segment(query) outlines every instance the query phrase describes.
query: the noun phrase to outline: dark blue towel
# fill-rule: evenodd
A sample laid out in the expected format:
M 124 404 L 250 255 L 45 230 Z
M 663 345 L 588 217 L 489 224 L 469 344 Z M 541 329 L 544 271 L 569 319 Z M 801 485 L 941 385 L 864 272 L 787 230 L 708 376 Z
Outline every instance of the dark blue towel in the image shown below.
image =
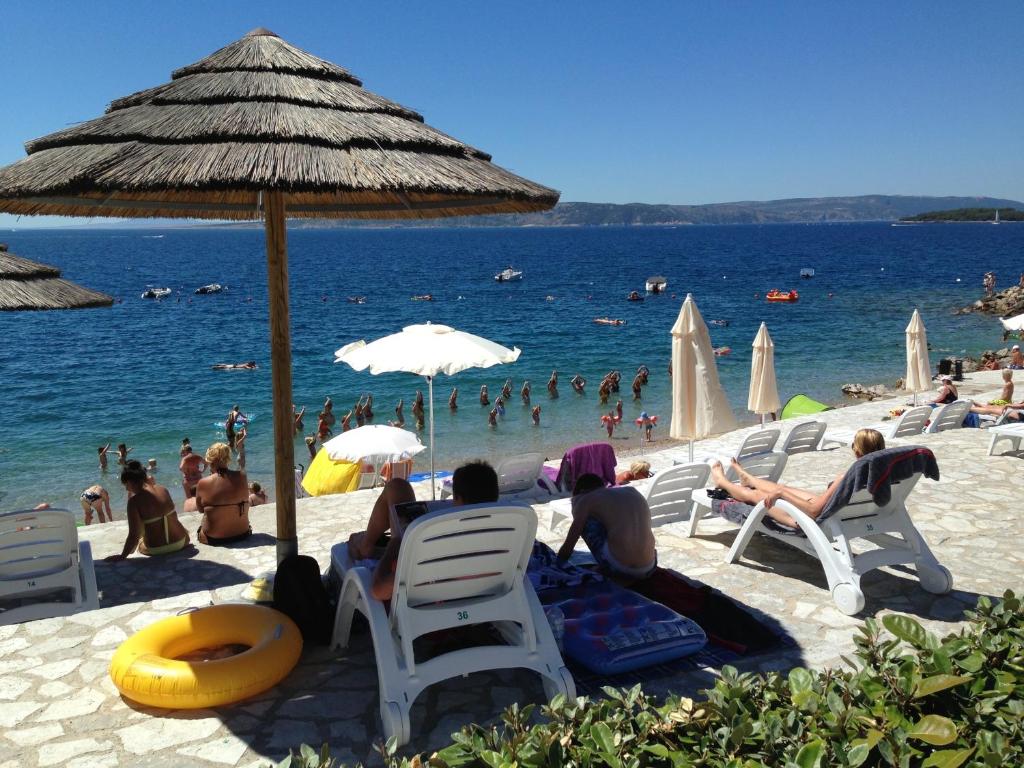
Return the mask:
M 891 500 L 891 485 L 920 473 L 933 480 L 939 480 L 939 469 L 931 449 L 919 446 L 889 448 L 871 453 L 857 460 L 846 473 L 833 494 L 817 519 L 821 522 L 848 504 L 854 494 L 865 489 L 869 491 L 875 504 L 883 506 Z

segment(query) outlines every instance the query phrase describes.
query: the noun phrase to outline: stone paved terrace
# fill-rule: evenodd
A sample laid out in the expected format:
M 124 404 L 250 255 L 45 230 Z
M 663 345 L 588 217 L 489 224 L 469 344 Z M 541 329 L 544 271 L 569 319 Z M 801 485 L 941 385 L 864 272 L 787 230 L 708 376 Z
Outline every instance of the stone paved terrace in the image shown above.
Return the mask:
M 347 653 L 308 648 L 296 669 L 281 685 L 254 699 L 214 710 L 178 712 L 143 707 L 122 699 L 108 679 L 107 666 L 117 645 L 136 630 L 185 608 L 238 599 L 249 579 L 274 567 L 275 549 L 271 534 L 258 534 L 242 548 L 202 548 L 159 559 L 135 557 L 124 563 L 104 564 L 102 557 L 120 550 L 126 524 L 119 522 L 81 530 L 93 546 L 102 607 L 94 612 L 0 628 L 0 766 L 262 766 L 281 759 L 291 746 L 329 741 L 338 759 L 380 764 L 371 744 L 379 737 L 377 682 L 368 632 L 355 636 Z M 982 430 L 967 429 L 919 438 L 937 454 L 942 476 L 941 482 L 921 481 L 911 498 L 912 517 L 940 560 L 954 573 L 955 591 L 938 597 L 921 591 L 911 569 L 888 569 L 865 576 L 866 609 L 861 617 L 850 618 L 835 610 L 816 562 L 777 542 L 756 536 L 740 565 L 725 565 L 724 557 L 736 527 L 714 518 L 702 523 L 697 539 L 685 539 L 683 522 L 657 529 L 660 563 L 709 584 L 783 629 L 795 642 L 788 649 L 743 660 L 743 669 L 786 669 L 798 663 L 815 667 L 840 664 L 840 655 L 851 652 L 854 628 L 862 618 L 894 611 L 910 613 L 941 634 L 956 628 L 963 611 L 981 595 L 1000 595 L 1005 588 L 1024 589 L 1021 502 L 1024 484 L 1020 454 L 987 457 L 988 437 Z M 495 718 L 508 703 L 540 700 L 543 688 L 529 673 L 502 672 L 475 675 L 427 689 L 414 707 L 412 750 L 431 750 L 448 743 L 448 735 L 464 723 Z M 327 567 L 329 547 L 363 525 L 375 492 L 365 491 L 299 502 L 300 549 Z M 852 457 L 846 448 L 792 457 L 782 480 L 814 489 L 848 466 Z M 875 422 L 904 397 L 854 406 L 821 415 L 830 425 L 852 427 Z M 651 674 L 644 684 L 650 692 L 692 693 L 709 684 L 715 669 L 668 676 Z M 549 504 L 537 505 L 540 538 L 556 547 L 566 531 L 566 520 Z M 752 427 L 697 446 L 697 456 L 734 449 Z M 977 373 L 960 388 L 965 396 L 995 391 L 999 374 Z M 254 530 L 273 531 L 273 506 L 253 509 Z M 670 465 L 673 456 L 685 457 L 685 446 L 652 456 L 655 470 Z M 186 515 L 186 525 L 194 530 L 199 520 Z M 417 489 L 421 499 L 430 495 L 426 486 Z

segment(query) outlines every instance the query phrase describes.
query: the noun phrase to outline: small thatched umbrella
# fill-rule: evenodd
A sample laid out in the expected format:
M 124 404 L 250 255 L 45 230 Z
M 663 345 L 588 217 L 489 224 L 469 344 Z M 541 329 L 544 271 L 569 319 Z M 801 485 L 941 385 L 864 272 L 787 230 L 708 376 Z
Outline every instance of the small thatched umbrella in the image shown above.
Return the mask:
M 259 29 L 202 60 L 173 73 L 172 82 L 114 101 L 104 116 L 27 143 L 28 157 L 0 171 L 0 210 L 14 213 L 82 216 L 265 219 L 273 380 L 278 557 L 296 552 L 291 368 L 285 217 L 338 218 L 417 218 L 545 210 L 557 203 L 558 193 L 491 164 L 490 156 L 424 124 L 420 114 L 364 90 L 359 80 L 342 68 L 297 49 L 267 30 Z
M 107 295 L 89 289 L 62 278 L 60 270 L 54 267 L 22 258 L 8 252 L 7 245 L 0 243 L 0 311 L 71 309 L 112 306 L 114 299 Z

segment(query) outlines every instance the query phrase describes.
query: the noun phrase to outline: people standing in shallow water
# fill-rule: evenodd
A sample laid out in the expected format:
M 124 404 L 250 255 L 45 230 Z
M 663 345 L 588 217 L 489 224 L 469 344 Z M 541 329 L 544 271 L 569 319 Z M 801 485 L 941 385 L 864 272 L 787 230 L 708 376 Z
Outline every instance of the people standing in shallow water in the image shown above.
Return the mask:
M 505 413 L 504 400 L 500 395 L 495 402 L 495 410 L 499 416 L 504 417 Z
M 400 399 L 395 408 L 395 412 L 396 416 L 395 420 L 391 422 L 391 426 L 400 428 L 404 426 L 405 422 L 403 410 L 404 406 L 404 399 Z
M 558 378 L 557 371 L 553 370 L 550 378 L 547 384 L 547 390 L 551 398 L 558 398 L 558 388 L 557 390 Z
M 110 442 L 105 445 L 97 448 L 98 453 L 99 469 L 104 472 L 107 471 L 108 466 L 107 453 L 111 446 Z
M 479 398 L 481 406 L 488 406 L 490 402 L 487 385 L 482 385 L 480 390 L 480 394 Z
M 304 405 L 300 410 L 296 411 L 296 407 L 294 403 L 292 407 L 293 419 L 293 435 L 297 435 L 304 431 L 303 417 L 306 409 Z
M 333 412 L 333 400 L 328 396 L 325 400 L 322 410 L 324 414 L 328 427 L 333 427 L 336 422 L 336 418 Z
M 311 460 L 315 459 L 317 451 L 316 444 L 316 436 L 311 435 L 304 438 L 305 443 Z
M 186 500 L 187 499 L 194 497 L 196 485 L 202 478 L 202 473 L 205 466 L 203 458 L 194 453 L 191 444 L 184 447 L 185 452 L 180 461 L 179 468 L 182 475 L 182 485 Z
M 363 410 L 363 404 L 361 396 L 354 405 L 352 411 L 356 420 L 357 428 L 365 425 L 365 418 Z
M 127 456 L 134 448 L 127 447 L 125 443 L 122 443 L 117 445 L 117 464 L 121 466 L 125 466 L 127 462 Z
M 506 401 L 511 398 L 512 390 L 512 380 L 509 378 L 507 378 L 502 388 L 501 393 L 501 397 Z
M 421 430 L 425 427 L 424 408 L 424 400 L 422 392 L 418 390 L 414 399 L 412 410 L 417 430 Z
M 580 395 L 585 394 L 584 387 L 585 389 L 586 381 L 581 375 L 577 373 L 570 379 L 570 383 L 575 392 Z
M 608 377 L 610 385 L 610 391 L 617 394 L 620 390 L 621 373 L 618 370 L 609 371 Z
M 541 405 L 536 405 L 538 406 L 534 406 L 531 413 L 534 426 L 540 426 Z
M 451 411 L 456 411 L 458 407 L 457 403 L 458 393 L 458 387 L 453 387 L 453 389 L 448 400 L 448 406 Z
M 633 400 L 640 400 L 642 393 L 642 377 L 639 372 L 634 379 L 632 384 Z
M 620 399 L 618 399 L 615 408 L 615 414 L 618 421 L 621 422 L 623 418 L 623 401 Z
M 364 418 L 367 423 L 372 422 L 374 415 L 372 408 L 373 398 L 372 394 L 367 394 L 363 409 Z
M 112 521 L 109 494 L 104 487 L 97 484 L 87 488 L 81 493 L 80 500 L 83 511 L 85 525 L 91 525 L 94 510 L 98 516 L 100 523 Z
M 241 470 L 245 470 L 246 464 L 245 442 L 247 438 L 247 427 L 243 426 L 242 428 L 236 436 L 236 441 L 235 448 L 238 466 Z
M 492 427 L 497 427 L 497 418 L 498 412 L 496 407 L 489 411 L 488 420 L 488 425 Z
M 520 392 L 523 403 L 527 405 L 530 403 L 531 387 L 529 380 L 525 380 Z

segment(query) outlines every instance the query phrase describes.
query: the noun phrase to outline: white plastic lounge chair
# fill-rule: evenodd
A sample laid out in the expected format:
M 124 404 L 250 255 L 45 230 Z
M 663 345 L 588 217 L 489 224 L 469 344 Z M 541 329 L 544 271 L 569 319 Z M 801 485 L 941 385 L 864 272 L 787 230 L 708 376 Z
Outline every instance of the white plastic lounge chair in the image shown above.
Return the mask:
M 786 501 L 777 501 L 776 507 L 790 515 L 797 523 L 802 534 L 781 531 L 781 526 L 765 522 L 766 512 L 762 503 L 754 507 L 732 545 L 726 559 L 730 564 L 739 560 L 755 533 L 762 533 L 790 544 L 821 561 L 834 602 L 842 613 L 854 615 L 864 608 L 865 600 L 859 584 L 863 574 L 880 567 L 897 564 L 915 564 L 921 587 L 932 594 L 946 594 L 952 589 L 952 575 L 937 560 L 913 523 L 906 508 L 906 499 L 922 475 L 918 473 L 904 480 L 890 484 L 891 497 L 888 503 L 878 507 L 867 489 L 854 493 L 847 504 L 826 517 L 815 520 Z M 855 555 L 851 542 L 856 539 L 863 539 L 878 547 Z M 911 446 L 889 449 L 893 453 L 922 450 Z
M 16 511 L 0 514 L 0 626 L 31 620 L 68 615 L 99 607 L 97 585 L 89 542 L 79 542 L 74 515 L 64 509 Z
M 782 451 L 788 455 L 792 455 L 800 453 L 817 451 L 826 429 L 826 423 L 818 421 L 811 421 L 799 424 L 793 427 L 783 444 Z
M 348 568 L 341 589 L 331 648 L 347 647 L 354 610 L 362 612 L 369 621 L 375 651 L 380 693 L 380 711 L 386 740 L 396 736 L 399 746 L 410 741 L 410 709 L 417 696 L 428 686 L 447 679 L 479 671 L 507 668 L 526 668 L 541 674 L 549 699 L 559 693 L 574 698 L 575 684 L 563 662 L 545 615 L 526 574 L 537 526 L 536 514 L 526 503 L 466 506 L 430 513 L 412 522 L 404 533 L 398 557 L 390 615 L 386 614 L 383 604 L 371 596 L 371 573 L 363 567 Z M 428 632 L 483 623 L 494 624 L 507 644 L 459 649 L 422 662 L 414 657 L 413 641 Z M 346 544 L 332 547 L 332 568 L 347 560 Z
M 788 454 L 781 452 L 770 452 L 772 453 L 755 454 L 739 461 L 744 470 L 756 477 L 778 483 L 788 461 Z M 710 515 L 710 510 L 699 504 L 694 504 L 687 533 L 688 538 L 695 536 L 698 524 L 701 519 Z M 737 474 L 732 467 L 728 465 L 725 469 L 726 478 L 733 482 L 738 480 Z
M 651 511 L 651 523 L 655 527 L 692 518 L 694 505 L 693 492 L 706 486 L 711 468 L 705 463 L 694 463 L 673 467 L 656 475 L 653 482 L 647 490 L 646 498 Z
M 958 400 L 934 409 L 930 424 L 926 429 L 926 433 L 937 433 L 953 429 L 961 428 L 972 404 L 970 401 Z
M 498 477 L 499 495 L 503 499 L 507 497 L 520 498 L 536 496 L 546 492 L 552 495 L 558 495 L 559 491 L 542 470 L 545 459 L 542 453 L 527 453 L 504 457 L 497 462 L 494 468 Z M 452 494 L 451 478 L 442 483 L 441 498 L 449 498 Z
M 1015 423 L 995 426 L 991 427 L 988 432 L 991 436 L 990 444 L 988 452 L 989 457 L 995 455 L 997 445 L 1004 440 L 1010 442 L 1012 451 L 1015 452 L 1019 451 L 1021 442 L 1024 438 L 1024 423 Z
M 884 438 L 887 442 L 896 439 L 919 436 L 924 430 L 926 423 L 936 414 L 936 410 L 927 405 L 909 408 L 895 421 L 868 425 L 864 428 L 876 429 Z M 823 444 L 851 445 L 857 431 L 853 429 L 838 429 L 827 431 L 822 440 Z
M 377 476 L 376 472 L 360 472 L 359 484 L 357 490 L 372 489 L 375 485 Z
M 774 429 L 763 429 L 750 432 L 736 453 L 735 458 L 740 461 L 745 458 L 753 455 L 772 452 L 781 434 L 781 430 L 773 428 Z

